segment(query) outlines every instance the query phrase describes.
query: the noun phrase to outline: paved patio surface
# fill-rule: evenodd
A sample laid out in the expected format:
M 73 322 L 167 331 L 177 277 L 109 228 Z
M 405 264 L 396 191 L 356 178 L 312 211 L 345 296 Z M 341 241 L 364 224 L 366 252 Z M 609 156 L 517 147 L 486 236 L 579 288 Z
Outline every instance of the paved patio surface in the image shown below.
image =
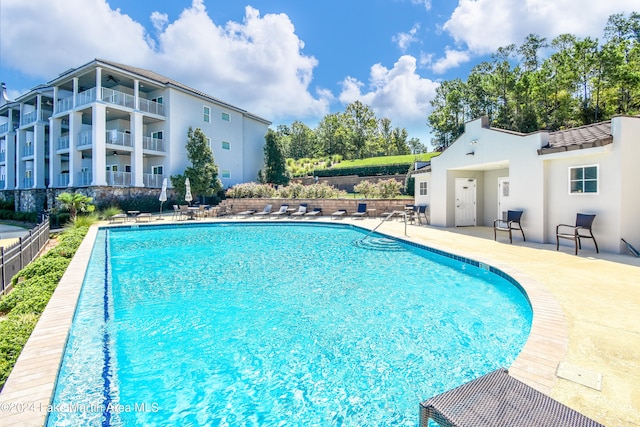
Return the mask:
M 534 290 L 534 324 L 539 324 L 535 337 L 531 337 L 521 355 L 510 369 L 512 373 L 570 407 L 603 424 L 614 427 L 640 426 L 640 259 L 630 255 L 596 254 L 588 241 L 578 256 L 573 255 L 573 247 L 563 246 L 557 252 L 554 245 L 524 242 L 516 236 L 512 245 L 504 234 L 494 243 L 492 229 L 483 227 L 448 229 L 411 225 L 406 226 L 399 221 L 387 221 L 380 227 L 380 231 L 490 264 L 517 278 L 528 291 Z M 61 351 L 44 347 L 52 344 L 52 332 L 63 347 L 90 249 L 90 242 L 86 239 L 60 284 L 41 320 L 0 396 L 0 410 L 4 403 L 34 401 L 49 402 Z M 558 360 L 583 372 L 603 375 L 601 390 L 595 390 L 573 381 L 554 377 Z M 7 412 L 0 411 L 0 425 L 42 425 L 45 414 Z M 353 220 L 345 218 L 339 221 L 372 228 L 380 224 L 380 219 Z M 164 217 L 165 221 L 152 221 L 163 225 L 170 221 L 171 215 Z

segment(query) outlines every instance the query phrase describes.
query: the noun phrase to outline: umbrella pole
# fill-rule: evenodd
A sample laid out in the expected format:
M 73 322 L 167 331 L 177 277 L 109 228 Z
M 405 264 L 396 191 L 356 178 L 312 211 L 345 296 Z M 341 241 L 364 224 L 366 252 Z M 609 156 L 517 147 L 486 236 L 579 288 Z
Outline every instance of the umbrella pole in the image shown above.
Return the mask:
M 163 219 L 162 217 L 162 213 L 163 211 L 162 212 L 163 203 L 165 202 L 161 201 L 159 216 L 158 220 L 162 220 Z

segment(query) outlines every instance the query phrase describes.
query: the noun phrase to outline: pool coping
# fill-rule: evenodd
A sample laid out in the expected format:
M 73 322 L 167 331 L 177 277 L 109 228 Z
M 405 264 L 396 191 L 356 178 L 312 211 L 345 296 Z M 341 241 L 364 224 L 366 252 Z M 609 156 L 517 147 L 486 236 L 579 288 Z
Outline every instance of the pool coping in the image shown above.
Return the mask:
M 77 251 L 17 361 L 0 395 L 0 425 L 43 426 L 46 422 L 59 369 L 87 267 L 99 228 L 108 224 L 92 225 Z M 557 364 L 565 359 L 568 343 L 568 332 L 563 312 L 558 302 L 543 285 L 515 268 L 490 257 L 467 257 L 465 253 L 453 255 L 488 265 L 515 279 L 525 291 L 534 313 L 529 337 L 520 353 L 509 369 L 510 375 L 546 394 L 550 393 L 556 380 Z M 450 250 L 437 244 L 424 244 L 386 232 L 380 234 L 393 237 L 411 244 L 451 254 Z M 314 224 L 332 223 L 319 218 Z M 359 225 L 341 223 L 353 227 L 370 230 Z M 158 225 L 174 225 L 172 222 Z

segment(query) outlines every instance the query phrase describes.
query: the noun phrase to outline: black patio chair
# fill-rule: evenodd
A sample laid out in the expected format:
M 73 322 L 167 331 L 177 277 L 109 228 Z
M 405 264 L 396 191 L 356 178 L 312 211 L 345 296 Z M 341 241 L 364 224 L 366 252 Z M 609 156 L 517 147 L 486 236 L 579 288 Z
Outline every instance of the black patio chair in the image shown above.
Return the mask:
M 503 231 L 509 233 L 510 244 L 513 240 L 512 234 L 512 230 L 520 230 L 523 237 L 523 241 L 526 241 L 525 235 L 521 225 L 521 218 L 523 214 L 523 211 L 516 211 L 508 210 L 506 220 L 499 219 L 494 221 L 494 241 L 497 240 L 497 231 Z
M 581 239 L 592 239 L 597 253 L 599 253 L 598 245 L 592 231 L 592 225 L 596 215 L 592 215 L 577 213 L 575 226 L 564 224 L 557 225 L 556 230 L 556 250 L 559 250 L 559 240 L 564 239 L 573 240 L 575 244 L 575 255 L 579 254 L 577 249 L 581 249 Z

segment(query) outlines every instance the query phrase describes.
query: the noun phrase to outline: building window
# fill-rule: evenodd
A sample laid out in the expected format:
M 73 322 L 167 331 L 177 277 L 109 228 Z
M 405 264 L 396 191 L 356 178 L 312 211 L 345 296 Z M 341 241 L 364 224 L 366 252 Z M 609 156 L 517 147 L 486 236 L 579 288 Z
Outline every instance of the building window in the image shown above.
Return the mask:
M 225 141 L 222 141 L 222 149 L 226 150 L 230 150 L 230 143 Z
M 158 165 L 160 166 L 152 166 L 152 174 L 157 175 L 163 175 L 163 165 Z
M 203 107 L 203 121 L 209 123 L 210 121 L 210 114 L 211 112 L 210 107 L 204 106 Z
M 424 196 L 428 195 L 428 182 L 424 181 L 426 182 L 420 182 L 419 185 L 419 195 Z
M 212 142 L 211 138 L 207 137 L 206 136 L 207 143 L 210 149 L 213 151 Z
M 229 170 L 222 170 L 221 174 L 222 178 L 230 178 L 231 176 L 231 174 Z
M 222 114 L 221 112 L 221 118 L 223 121 L 227 121 L 228 123 L 230 120 L 230 115 L 227 113 L 223 112 Z
M 573 167 L 569 169 L 569 176 L 570 192 L 571 194 L 586 193 L 598 193 L 598 165 L 591 165 L 593 166 Z
M 153 139 L 157 139 L 162 140 L 163 138 L 163 131 L 154 131 L 156 132 L 151 132 L 151 138 Z
M 162 96 L 158 96 L 160 97 L 153 98 L 150 100 L 159 104 L 163 104 L 163 98 Z

